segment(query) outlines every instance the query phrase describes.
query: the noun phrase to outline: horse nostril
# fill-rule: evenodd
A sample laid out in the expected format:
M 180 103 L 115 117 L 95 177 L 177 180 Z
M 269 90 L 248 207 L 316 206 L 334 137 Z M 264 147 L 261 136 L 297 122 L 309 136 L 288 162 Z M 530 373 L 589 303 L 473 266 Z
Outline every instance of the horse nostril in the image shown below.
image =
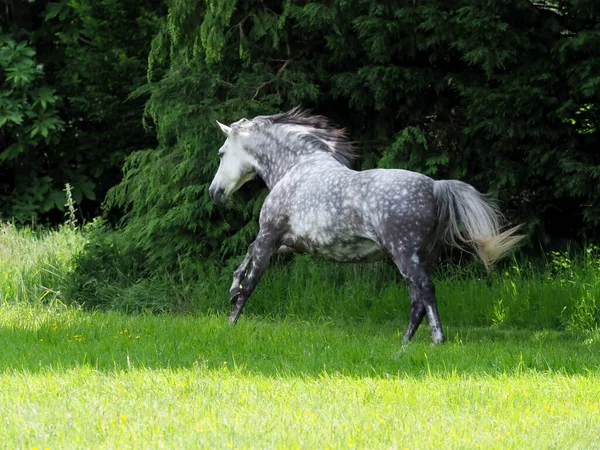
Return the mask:
M 221 205 L 226 203 L 227 198 L 225 194 L 223 189 L 214 187 L 210 187 L 209 190 L 209 194 L 214 203 Z
M 215 186 L 211 186 L 209 189 L 209 194 L 214 203 L 219 203 L 219 199 L 222 195 L 223 194 L 223 190 L 222 189 Z

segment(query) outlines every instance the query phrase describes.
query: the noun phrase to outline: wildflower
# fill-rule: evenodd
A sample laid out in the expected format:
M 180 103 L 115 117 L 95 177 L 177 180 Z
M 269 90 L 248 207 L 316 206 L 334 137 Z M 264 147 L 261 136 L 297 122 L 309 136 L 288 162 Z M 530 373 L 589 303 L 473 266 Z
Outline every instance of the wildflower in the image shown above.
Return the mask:
M 122 415 L 121 417 L 121 421 L 124 422 L 128 420 L 128 417 L 126 415 Z

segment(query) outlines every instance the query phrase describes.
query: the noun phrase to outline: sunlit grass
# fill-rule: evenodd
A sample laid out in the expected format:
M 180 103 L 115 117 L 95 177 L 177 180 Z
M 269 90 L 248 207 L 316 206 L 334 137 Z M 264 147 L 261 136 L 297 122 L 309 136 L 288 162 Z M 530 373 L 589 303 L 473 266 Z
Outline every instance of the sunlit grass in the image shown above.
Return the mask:
M 0 310 L 0 413 L 5 441 L 26 447 L 55 448 L 102 445 L 108 448 L 138 447 L 147 445 L 186 448 L 192 446 L 249 448 L 331 447 L 392 448 L 478 447 L 487 448 L 590 448 L 600 431 L 600 343 L 598 335 L 449 328 L 450 343 L 432 348 L 426 333 L 421 333 L 416 342 L 402 347 L 397 327 L 368 324 L 352 327 L 325 322 L 280 321 L 246 318 L 233 328 L 223 315 L 199 317 L 127 316 L 116 313 L 93 313 L 60 306 L 4 305 Z

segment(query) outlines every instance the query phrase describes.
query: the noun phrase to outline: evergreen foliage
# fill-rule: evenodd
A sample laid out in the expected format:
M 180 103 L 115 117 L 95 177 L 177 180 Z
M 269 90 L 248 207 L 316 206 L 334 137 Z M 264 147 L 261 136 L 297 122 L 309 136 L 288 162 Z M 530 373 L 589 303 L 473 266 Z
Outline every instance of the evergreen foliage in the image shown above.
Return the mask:
M 337 0 L 326 2 L 206 0 L 170 0 L 168 14 L 154 39 L 148 65 L 148 83 L 137 93 L 151 96 L 146 106 L 147 119 L 156 125 L 159 147 L 131 155 L 124 168 L 124 181 L 110 193 L 108 205 L 126 211 L 120 231 L 124 246 L 143 250 L 154 262 L 170 264 L 179 258 L 239 254 L 256 231 L 256 220 L 265 191 L 258 181 L 245 188 L 228 211 L 214 209 L 206 191 L 217 166 L 216 152 L 224 140 L 214 123 L 272 113 L 298 105 L 328 116 L 351 132 L 351 137 L 361 145 L 361 156 L 355 168 L 398 167 L 419 171 L 437 178 L 459 178 L 499 198 L 512 221 L 526 223 L 532 239 L 597 237 L 596 225 L 600 222 L 598 179 L 600 168 L 598 149 L 600 109 L 600 6 L 590 0 L 564 2 L 516 0 L 403 1 L 390 3 L 371 0 Z

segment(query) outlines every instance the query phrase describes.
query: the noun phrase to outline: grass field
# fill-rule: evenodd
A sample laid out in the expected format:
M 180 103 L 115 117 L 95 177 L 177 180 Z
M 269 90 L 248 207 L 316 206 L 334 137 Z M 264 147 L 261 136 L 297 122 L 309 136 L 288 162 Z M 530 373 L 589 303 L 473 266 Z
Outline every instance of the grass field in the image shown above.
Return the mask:
M 38 234 L 6 228 L 0 229 L 0 411 L 2 447 L 11 448 L 443 448 L 599 448 L 600 425 L 600 334 L 596 327 L 597 267 L 559 258 L 552 263 L 562 267 L 549 276 L 514 267 L 493 275 L 491 280 L 456 272 L 438 280 L 441 315 L 449 342 L 431 347 L 426 323 L 410 345 L 401 346 L 407 311 L 404 287 L 385 282 L 387 267 L 339 269 L 300 258 L 293 266 L 273 269 L 237 327 L 227 324 L 221 283 L 229 282 L 229 274 L 218 274 L 181 296 L 195 300 L 198 313 L 183 315 L 91 311 L 70 304 L 60 290 L 74 269 L 71 256 L 82 248 L 83 238 L 73 230 Z M 151 292 L 165 297 L 178 288 L 175 284 Z M 314 303 L 322 296 L 334 296 L 333 301 Z

